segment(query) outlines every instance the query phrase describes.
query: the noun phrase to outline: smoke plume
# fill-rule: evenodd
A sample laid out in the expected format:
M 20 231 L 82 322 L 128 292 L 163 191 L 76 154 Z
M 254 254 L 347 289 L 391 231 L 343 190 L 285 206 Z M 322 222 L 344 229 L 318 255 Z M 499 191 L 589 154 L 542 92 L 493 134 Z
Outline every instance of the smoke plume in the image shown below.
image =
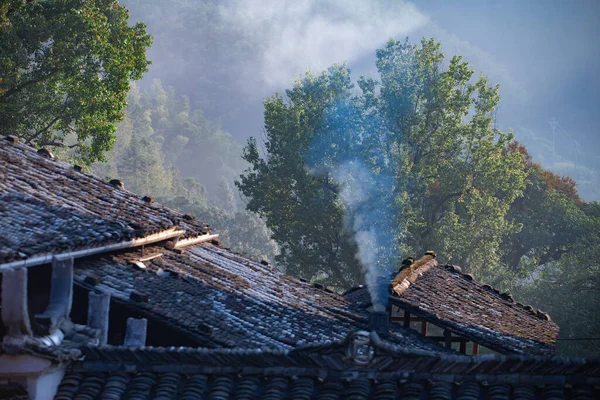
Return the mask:
M 241 29 L 248 41 L 258 44 L 258 53 L 261 58 L 263 81 L 271 87 L 284 87 L 294 77 L 310 68 L 318 70 L 325 68 L 335 62 L 347 61 L 351 63 L 368 54 L 391 37 L 404 36 L 427 23 L 427 18 L 411 4 L 402 1 L 380 0 L 362 0 L 349 2 L 344 0 L 232 0 L 224 3 L 221 9 L 223 17 L 234 26 Z
M 382 174 L 375 174 L 358 159 L 354 159 L 336 167 L 330 172 L 340 189 L 339 197 L 344 206 L 344 219 L 345 227 L 353 232 L 358 249 L 356 256 L 361 265 L 363 275 L 371 297 L 371 301 L 376 311 L 384 309 L 387 302 L 387 278 L 381 281 L 382 275 L 387 275 L 393 263 L 394 245 L 394 236 L 392 222 L 394 216 L 391 204 L 391 191 L 393 187 L 389 178 Z

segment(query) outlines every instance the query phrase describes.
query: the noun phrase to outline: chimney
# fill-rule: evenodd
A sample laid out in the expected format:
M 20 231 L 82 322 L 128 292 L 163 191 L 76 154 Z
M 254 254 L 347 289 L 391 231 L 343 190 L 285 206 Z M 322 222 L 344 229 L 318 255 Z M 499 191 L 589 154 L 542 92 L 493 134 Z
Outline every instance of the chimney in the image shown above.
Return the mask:
M 387 311 L 377 311 L 375 310 L 370 313 L 369 318 L 369 330 L 374 331 L 382 338 L 389 337 L 389 316 Z
M 124 342 L 124 346 L 129 347 L 140 347 L 145 346 L 146 342 L 147 330 L 147 319 L 143 318 L 141 319 L 131 318 L 131 317 L 127 319 L 127 324 L 125 337 Z

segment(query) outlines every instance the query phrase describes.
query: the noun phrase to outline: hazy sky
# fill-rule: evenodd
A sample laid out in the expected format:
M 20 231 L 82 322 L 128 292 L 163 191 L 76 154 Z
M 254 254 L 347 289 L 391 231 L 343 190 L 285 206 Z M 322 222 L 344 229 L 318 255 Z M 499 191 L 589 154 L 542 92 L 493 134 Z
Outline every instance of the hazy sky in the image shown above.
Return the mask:
M 599 110 L 600 76 L 598 72 L 600 65 L 600 0 L 561 1 L 545 0 L 478 0 L 466 1 L 424 0 L 403 3 L 398 1 L 299 0 L 279 1 L 238 0 L 227 3 L 224 12 L 249 34 L 255 36 L 263 45 L 259 52 L 262 64 L 262 77 L 267 89 L 279 90 L 290 85 L 291 79 L 308 67 L 319 70 L 335 62 L 348 61 L 358 73 L 373 73 L 374 51 L 389 38 L 409 36 L 415 42 L 423 36 L 432 36 L 443 43 L 446 54 L 462 54 L 477 71 L 486 74 L 492 83 L 501 83 L 503 100 L 498 122 L 517 130 L 526 127 L 543 136 L 551 137 L 549 120 L 556 117 L 565 134 L 559 134 L 580 142 L 582 149 L 600 148 L 600 136 L 595 119 Z M 561 142 L 562 147 L 575 144 Z
M 600 104 L 600 1 L 594 0 L 562 1 L 546 0 L 461 1 L 425 0 L 414 2 L 418 9 L 429 16 L 429 23 L 416 33 L 437 38 L 445 44 L 447 51 L 462 54 L 478 69 L 484 72 L 492 82 L 500 83 L 502 99 L 498 119 L 502 128 L 513 128 L 518 139 L 526 143 L 537 160 L 561 172 L 573 175 L 583 183 L 591 180 L 584 192 L 588 200 L 600 200 L 599 191 L 591 192 L 589 186 L 600 187 L 600 131 L 598 117 Z M 556 159 L 552 159 L 553 134 L 549 121 L 554 118 L 558 121 L 555 132 Z
M 259 135 L 262 124 L 262 98 L 291 86 L 295 77 L 310 68 L 318 71 L 336 62 L 348 61 L 356 78 L 362 74 L 375 75 L 375 51 L 391 37 L 408 38 L 417 43 L 423 36 L 432 37 L 441 42 L 446 55 L 461 54 L 477 72 L 488 76 L 491 83 L 500 83 L 502 99 L 497 119 L 501 129 L 514 129 L 517 139 L 526 143 L 536 159 L 545 165 L 576 176 L 590 187 L 600 187 L 600 134 L 597 118 L 600 108 L 600 44 L 600 0 L 453 0 L 414 0 L 410 2 L 393 0 L 215 0 L 225 25 L 241 34 L 242 40 L 237 42 L 245 51 L 243 60 L 229 59 L 230 47 L 216 48 L 210 57 L 203 56 L 196 46 L 185 44 L 191 31 L 204 27 L 147 24 L 149 31 L 158 38 L 165 29 L 174 30 L 170 37 L 182 37 L 161 47 L 158 39 L 148 54 L 154 62 L 147 79 L 158 78 L 182 91 L 195 71 L 204 70 L 204 81 L 189 89 L 192 102 L 205 110 L 210 117 L 220 119 L 224 127 L 240 140 Z M 172 58 L 173 46 L 188 47 L 202 63 L 189 68 Z M 144 0 L 123 0 L 131 9 L 133 18 L 148 12 Z M 549 122 L 554 117 L 558 122 L 555 133 L 556 157 L 552 157 L 552 132 Z M 177 4 L 187 4 L 188 10 L 195 10 L 201 0 L 178 0 Z M 193 36 L 193 41 L 206 40 L 203 36 Z M 206 76 L 206 70 L 218 72 Z M 167 7 L 160 12 L 171 12 Z M 209 49 L 210 43 L 201 43 Z
M 600 104 L 600 43 L 600 1 L 594 0 L 563 1 L 547 0 L 532 0 L 474 1 L 451 2 L 439 0 L 417 1 L 416 6 L 429 16 L 431 21 L 422 32 L 437 37 L 453 51 L 452 37 L 456 37 L 456 49 L 481 68 L 490 79 L 502 85 L 505 102 L 504 106 L 520 115 L 502 117 L 521 124 L 525 123 L 536 129 L 549 129 L 548 119 L 555 117 L 566 131 L 587 148 L 594 146 L 600 149 L 600 133 L 596 119 Z M 468 46 L 481 54 L 469 54 Z

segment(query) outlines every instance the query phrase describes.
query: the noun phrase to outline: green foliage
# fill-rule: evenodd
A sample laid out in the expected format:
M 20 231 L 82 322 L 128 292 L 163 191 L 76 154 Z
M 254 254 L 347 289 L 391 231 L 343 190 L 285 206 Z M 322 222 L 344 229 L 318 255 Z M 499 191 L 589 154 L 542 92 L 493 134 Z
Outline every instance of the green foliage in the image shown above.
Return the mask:
M 597 308 L 600 303 L 600 203 L 595 202 L 584 206 L 585 219 L 579 221 L 581 229 L 586 229 L 586 235 L 581 235 L 576 243 L 571 243 L 569 251 L 564 253 L 557 261 L 551 261 L 536 269 L 529 279 L 515 286 L 514 290 L 518 297 L 528 301 L 550 314 L 555 322 L 561 327 L 557 350 L 561 355 L 577 357 L 596 357 L 600 355 L 600 340 L 580 340 L 584 339 L 597 339 L 600 329 Z
M 360 269 L 355 258 L 356 246 L 351 239 L 351 233 L 343 229 L 343 209 L 337 197 L 337 190 L 330 176 L 317 176 L 307 171 L 305 158 L 314 135 L 322 127 L 325 120 L 324 111 L 341 99 L 349 99 L 351 86 L 349 71 L 346 66 L 335 66 L 320 75 L 308 74 L 288 92 L 289 104 L 277 95 L 265 101 L 265 119 L 267 160 L 260 157 L 258 145 L 254 139 L 250 139 L 244 151 L 244 159 L 252 165 L 236 184 L 248 199 L 247 209 L 265 218 L 281 251 L 276 260 L 289 273 L 310 278 L 327 273 L 331 283 L 345 287 L 360 280 Z
M 527 173 L 526 189 L 523 196 L 512 203 L 507 217 L 516 225 L 522 226 L 521 230 L 512 234 L 502 242 L 502 261 L 510 270 L 515 278 L 526 276 L 539 267 L 553 261 L 559 261 L 563 255 L 571 254 L 581 241 L 589 235 L 588 217 L 583 208 L 585 204 L 578 196 L 574 181 L 567 177 L 561 177 L 543 168 L 539 164 L 533 163 L 532 158 L 524 147 L 516 141 L 506 151 L 520 153 L 523 157 L 524 166 Z
M 218 203 L 222 208 L 231 212 L 237 212 L 237 206 L 235 198 L 235 195 L 229 182 L 226 178 L 222 177 L 217 190 L 217 195 Z
M 239 148 L 221 128 L 208 122 L 199 110 L 191 110 L 185 96 L 177 96 L 172 88 L 165 90 L 159 81 L 155 81 L 150 91 L 141 93 L 135 85 L 130 92 L 124 119 L 117 128 L 115 149 L 107 154 L 107 162 L 94 164 L 93 171 L 99 176 L 108 176 L 121 179 L 127 189 L 142 195 L 151 195 L 164 205 L 196 216 L 199 220 L 209 222 L 225 244 L 236 250 L 254 258 L 272 260 L 277 250 L 276 244 L 269 239 L 270 234 L 263 221 L 248 211 L 237 212 L 236 198 L 231 186 L 232 176 L 236 170 L 240 172 Z
M 383 185 L 364 182 L 364 186 L 377 188 L 372 197 L 388 197 L 393 207 L 388 218 L 396 223 L 386 234 L 396 239 L 397 248 L 405 252 L 417 254 L 434 247 L 447 261 L 466 265 L 469 270 L 479 274 L 488 273 L 499 260 L 499 249 L 502 239 L 520 228 L 505 218 L 511 203 L 523 193 L 526 177 L 520 154 L 504 152 L 513 136 L 493 128 L 494 111 L 499 100 L 498 87 L 490 87 L 484 77 L 472 82 L 472 72 L 460 57 L 453 57 L 446 68 L 442 64 L 443 56 L 434 40 L 424 40 L 419 47 L 392 40 L 376 54 L 381 83 L 362 77 L 358 83 L 362 93 L 353 95 L 349 70 L 344 66 L 335 66 L 320 75 L 308 74 L 287 91 L 287 102 L 277 95 L 265 101 L 266 157 L 261 158 L 256 142 L 251 139 L 245 149 L 244 159 L 253 165 L 241 178 L 237 185 L 249 200 L 247 208 L 265 217 L 282 251 L 279 261 L 291 272 L 310 277 L 324 272 L 332 283 L 343 287 L 361 280 L 360 268 L 355 258 L 356 246 L 351 232 L 343 228 L 344 209 L 339 197 L 339 187 L 334 182 L 337 169 L 346 161 L 360 160 L 377 183 L 386 176 L 391 177 L 390 184 Z
M 103 159 L 103 154 L 113 147 L 115 139 L 115 124 L 122 119 L 130 80 L 139 80 L 149 64 L 144 53 L 152 41 L 143 24 L 128 26 L 129 12 L 115 0 L 36 0 L 32 1 L 13 1 L 0 10 L 0 130 L 0 134 L 16 134 L 30 144 L 38 146 L 59 146 L 68 145 L 76 149 L 78 157 L 87 163 Z
M 419 254 L 432 247 L 449 262 L 465 265 L 468 270 L 477 274 L 490 273 L 491 268 L 499 261 L 499 245 L 504 237 L 519 228 L 505 218 L 510 204 L 523 193 L 525 176 L 519 154 L 505 154 L 504 149 L 512 139 L 512 135 L 493 128 L 494 113 L 500 98 L 498 86 L 490 87 L 483 76 L 472 82 L 472 72 L 459 56 L 453 57 L 445 69 L 442 63 L 443 56 L 434 40 L 423 40 L 420 47 L 391 40 L 385 48 L 379 51 L 377 65 L 381 76 L 380 103 L 383 121 L 389 130 L 385 141 L 391 162 L 397 166 L 395 176 L 398 183 L 397 202 L 400 213 L 400 225 L 405 235 L 405 245 L 412 253 Z

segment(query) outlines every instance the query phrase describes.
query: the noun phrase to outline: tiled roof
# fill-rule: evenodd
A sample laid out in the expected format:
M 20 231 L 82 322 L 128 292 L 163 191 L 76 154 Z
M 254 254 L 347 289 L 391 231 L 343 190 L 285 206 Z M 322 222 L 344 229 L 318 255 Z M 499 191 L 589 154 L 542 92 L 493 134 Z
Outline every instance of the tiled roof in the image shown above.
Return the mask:
M 600 360 L 564 359 L 530 356 L 484 356 L 434 355 L 421 352 L 414 353 L 402 347 L 385 345 L 374 333 L 365 341 L 355 341 L 352 336 L 341 342 L 286 351 L 230 349 L 148 348 L 130 349 L 117 347 L 91 348 L 85 350 L 86 357 L 83 361 L 75 364 L 65 376 L 57 392 L 55 400 L 70 400 L 75 398 L 168 399 L 257 399 L 276 400 L 349 399 L 353 400 L 372 399 L 387 400 L 404 399 L 595 399 L 600 395 Z M 366 363 L 354 351 L 356 343 L 362 343 L 368 356 Z
M 556 340 L 558 336 L 558 326 L 550 320 L 549 316 L 528 306 L 516 302 L 510 295 L 502 293 L 488 285 L 484 285 L 475 281 L 471 275 L 461 273 L 459 268 L 452 266 L 435 266 L 430 268 L 418 269 L 407 279 L 413 282 L 403 287 L 400 295 L 394 293 L 390 298 L 390 303 L 401 307 L 416 316 L 424 318 L 436 325 L 445 328 L 499 352 L 507 353 L 553 354 Z M 345 294 L 346 298 L 357 306 L 367 307 L 370 302 L 366 288 L 354 288 Z
M 180 229 L 185 231 L 184 236 L 196 236 L 206 232 L 206 226 L 198 222 L 186 220 L 182 214 L 144 200 L 139 196 L 89 174 L 84 173 L 65 163 L 44 156 L 27 146 L 0 138 L 0 264 L 51 254 L 85 249 L 119 243 L 170 230 Z
M 272 266 L 252 261 L 210 243 L 204 243 L 180 252 L 161 249 L 163 255 L 140 264 L 133 264 L 142 256 L 139 251 L 79 260 L 75 265 L 75 284 L 95 290 L 110 293 L 112 297 L 139 311 L 145 312 L 144 316 L 159 319 L 174 327 L 179 327 L 197 339 L 202 346 L 219 347 L 248 347 L 269 346 L 277 348 L 292 348 L 301 344 L 343 339 L 351 330 L 367 328 L 367 311 L 350 311 L 348 301 L 338 294 L 318 288 L 284 274 Z M 446 351 L 435 342 L 423 339 L 411 330 L 395 325 L 395 331 L 389 339 L 420 349 L 436 351 Z M 146 252 L 157 251 L 146 248 Z

